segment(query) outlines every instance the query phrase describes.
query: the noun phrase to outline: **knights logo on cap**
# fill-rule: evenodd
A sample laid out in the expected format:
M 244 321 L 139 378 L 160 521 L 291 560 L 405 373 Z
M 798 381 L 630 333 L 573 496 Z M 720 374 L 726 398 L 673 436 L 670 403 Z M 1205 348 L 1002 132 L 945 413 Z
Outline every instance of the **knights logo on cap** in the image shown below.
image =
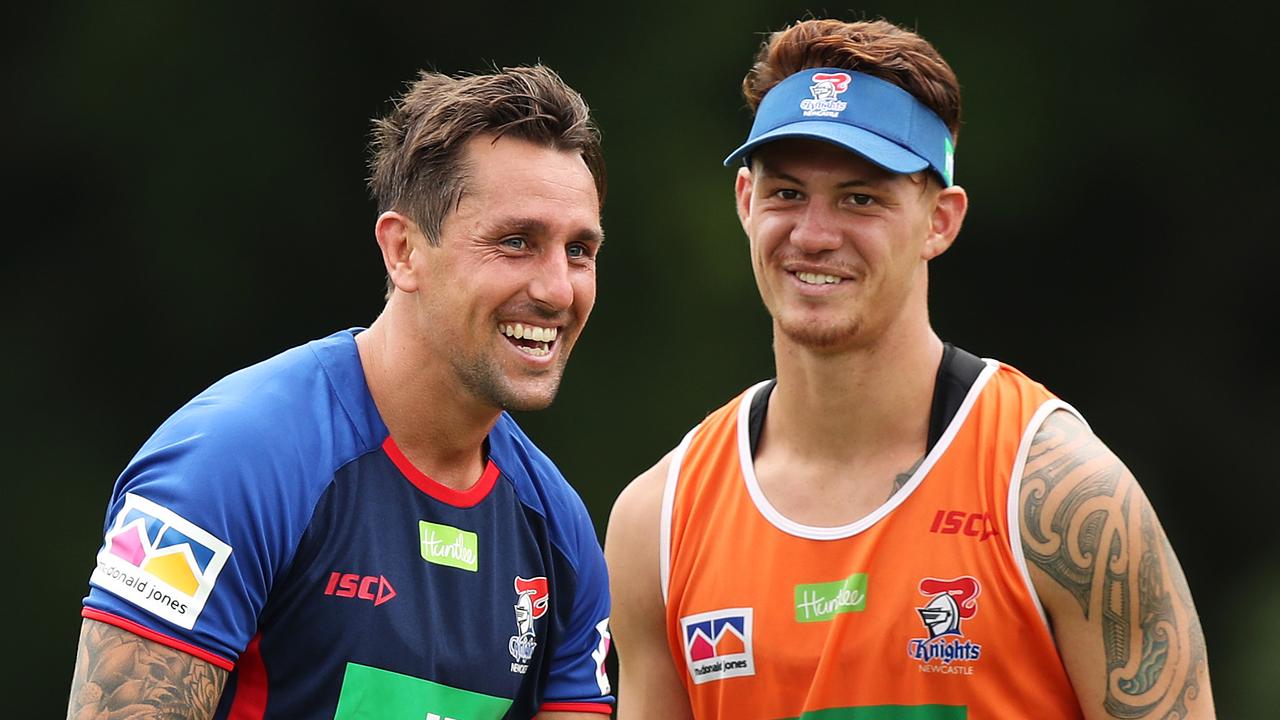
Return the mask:
M 812 98 L 801 100 L 800 105 L 804 117 L 837 117 L 839 113 L 847 108 L 847 103 L 838 99 L 847 90 L 851 81 L 851 76 L 847 73 L 815 73 L 811 79 L 812 84 L 809 88 Z

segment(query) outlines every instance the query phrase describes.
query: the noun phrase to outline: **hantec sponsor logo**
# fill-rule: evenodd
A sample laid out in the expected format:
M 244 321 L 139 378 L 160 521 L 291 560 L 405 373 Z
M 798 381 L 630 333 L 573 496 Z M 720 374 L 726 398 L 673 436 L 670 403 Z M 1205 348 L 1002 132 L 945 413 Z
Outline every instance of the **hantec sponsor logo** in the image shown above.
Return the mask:
M 511 663 L 510 671 L 522 674 L 527 671 L 527 664 L 535 652 L 537 645 L 535 621 L 543 617 L 548 609 L 549 601 L 549 592 L 547 578 L 543 576 L 527 579 L 516 575 L 514 583 L 517 599 L 514 606 L 517 631 L 509 640 L 509 651 L 515 662 Z
M 686 663 L 694 683 L 698 684 L 732 677 L 754 675 L 754 664 L 752 648 L 752 631 L 753 607 L 721 609 L 680 618 Z
M 847 90 L 851 81 L 851 76 L 846 73 L 815 73 L 811 79 L 812 84 L 809 88 L 812 98 L 801 100 L 800 105 L 804 117 L 836 117 L 847 108 L 847 103 L 838 99 Z
M 829 621 L 839 614 L 853 612 L 860 612 L 865 609 L 867 597 L 867 575 L 863 573 L 856 573 L 843 580 L 825 583 L 797 584 L 794 590 L 795 612 L 796 621 L 801 623 Z
M 975 578 L 967 576 L 950 579 L 925 578 L 919 582 L 918 591 L 930 599 L 925 606 L 915 609 L 929 637 L 910 639 L 908 646 L 908 655 L 918 661 L 922 672 L 942 672 L 950 674 L 973 674 L 973 664 L 982 657 L 982 645 L 966 638 L 961 624 L 975 618 L 978 609 L 977 600 L 981 592 L 981 585 Z
M 334 571 L 329 577 L 324 593 L 325 595 L 343 598 L 354 598 L 372 601 L 374 606 L 378 606 L 394 598 L 397 594 L 391 583 L 383 576 L 363 576 L 352 573 L 343 573 Z
M 187 629 L 191 629 L 202 610 L 221 570 L 232 551 L 231 547 L 210 533 L 165 507 L 132 493 L 128 493 L 105 536 L 91 580 L 96 585 L 162 618 Z
M 478 572 L 478 537 L 476 533 L 445 525 L 419 520 L 420 542 L 420 553 L 424 560 L 434 564 L 456 568 L 472 572 Z

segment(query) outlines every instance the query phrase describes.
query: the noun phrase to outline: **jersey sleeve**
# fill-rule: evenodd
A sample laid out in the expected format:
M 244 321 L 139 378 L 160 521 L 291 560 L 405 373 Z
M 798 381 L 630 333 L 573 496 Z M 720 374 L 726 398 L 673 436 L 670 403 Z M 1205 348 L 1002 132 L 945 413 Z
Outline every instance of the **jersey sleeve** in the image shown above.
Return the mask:
M 610 602 L 607 573 L 604 557 L 589 516 L 579 499 L 573 519 L 574 556 L 571 560 L 577 571 L 573 600 L 567 623 L 553 652 L 547 688 L 540 711 L 557 711 L 611 713 L 614 701 L 605 665 L 611 642 L 609 623 Z
M 297 448 L 283 442 L 282 430 L 255 408 L 195 399 L 166 422 L 130 462 L 115 485 L 107 513 L 104 535 L 82 614 L 189 653 L 229 671 L 252 637 L 275 576 L 289 561 L 309 508 L 304 497 L 286 497 L 290 478 L 298 480 Z

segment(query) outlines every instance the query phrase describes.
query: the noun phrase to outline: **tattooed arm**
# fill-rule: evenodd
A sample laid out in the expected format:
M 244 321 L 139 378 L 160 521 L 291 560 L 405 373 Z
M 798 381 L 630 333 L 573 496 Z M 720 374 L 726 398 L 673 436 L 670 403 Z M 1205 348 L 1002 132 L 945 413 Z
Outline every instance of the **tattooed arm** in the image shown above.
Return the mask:
M 1063 410 L 1052 413 L 1033 438 L 1020 488 L 1021 538 L 1032 581 L 1048 615 L 1057 644 L 1086 718 L 1154 718 L 1165 720 L 1215 717 L 1202 631 L 1182 569 L 1145 495 L 1128 469 L 1080 420 Z
M 226 671 L 207 662 L 108 624 L 87 619 L 83 622 L 67 716 L 69 720 L 83 720 L 103 718 L 125 718 L 143 720 L 206 720 L 212 717 L 217 707 L 227 675 Z

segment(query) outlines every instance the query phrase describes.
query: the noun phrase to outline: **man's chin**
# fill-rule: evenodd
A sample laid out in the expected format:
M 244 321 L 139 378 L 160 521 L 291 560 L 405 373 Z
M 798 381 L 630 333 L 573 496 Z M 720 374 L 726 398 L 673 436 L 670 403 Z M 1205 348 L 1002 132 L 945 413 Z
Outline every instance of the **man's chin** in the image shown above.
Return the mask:
M 791 323 L 781 322 L 776 325 L 781 334 L 792 344 L 817 352 L 835 352 L 856 345 L 859 334 L 857 326 L 848 324 L 834 325 L 811 323 Z
M 521 382 L 509 383 L 496 391 L 495 397 L 498 401 L 498 407 L 503 410 L 522 412 L 528 412 L 546 409 L 552 404 L 558 392 L 561 377 L 557 374 L 555 378 L 542 378 L 537 382 Z
M 458 379 L 474 398 L 496 409 L 522 412 L 540 410 L 551 405 L 558 391 L 562 375 L 562 368 L 552 366 L 531 372 L 528 368 L 514 369 L 490 362 L 457 363 L 455 367 Z
M 554 402 L 554 394 L 547 396 L 540 395 L 536 396 L 514 395 L 505 398 L 505 403 L 499 408 L 506 411 L 529 412 L 543 410 L 549 407 Z

